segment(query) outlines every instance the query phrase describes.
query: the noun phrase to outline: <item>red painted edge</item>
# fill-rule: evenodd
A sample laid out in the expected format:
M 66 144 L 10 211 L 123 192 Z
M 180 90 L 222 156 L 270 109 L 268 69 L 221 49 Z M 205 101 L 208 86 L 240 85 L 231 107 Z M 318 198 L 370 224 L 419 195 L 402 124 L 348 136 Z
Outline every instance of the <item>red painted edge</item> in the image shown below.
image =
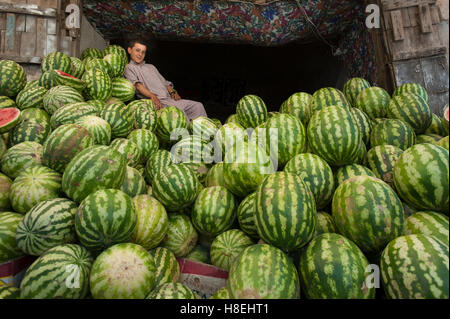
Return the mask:
M 199 262 L 183 258 L 177 258 L 180 268 L 181 273 L 186 274 L 193 274 L 205 276 L 215 277 L 217 278 L 228 279 L 228 271 L 219 268 L 212 265 L 206 264 Z
M 32 256 L 23 256 L 12 260 L 11 260 L 2 264 L 0 264 L 0 278 L 11 276 L 14 276 L 21 272 L 23 269 L 31 265 L 37 258 L 38 257 Z

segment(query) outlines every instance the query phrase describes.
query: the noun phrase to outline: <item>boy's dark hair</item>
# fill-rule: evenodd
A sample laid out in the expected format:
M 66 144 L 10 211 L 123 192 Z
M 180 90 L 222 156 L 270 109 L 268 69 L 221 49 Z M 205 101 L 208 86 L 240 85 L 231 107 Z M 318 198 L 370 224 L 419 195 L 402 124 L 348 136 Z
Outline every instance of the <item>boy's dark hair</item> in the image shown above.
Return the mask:
M 143 45 L 145 45 L 147 48 L 147 44 L 143 41 L 139 39 L 132 39 L 134 40 L 130 40 L 128 43 L 128 47 L 131 48 L 133 48 L 136 43 Z

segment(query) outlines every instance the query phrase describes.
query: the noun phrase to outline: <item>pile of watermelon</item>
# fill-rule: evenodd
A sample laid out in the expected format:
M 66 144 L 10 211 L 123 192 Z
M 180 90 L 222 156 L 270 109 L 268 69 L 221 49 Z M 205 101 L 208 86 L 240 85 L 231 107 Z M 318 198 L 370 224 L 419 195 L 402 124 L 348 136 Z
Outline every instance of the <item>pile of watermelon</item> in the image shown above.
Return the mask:
M 426 90 L 418 84 L 410 83 L 398 87 L 392 95 L 360 78 L 351 78 L 341 90 L 327 86 L 311 94 L 299 92 L 288 97 L 277 112 L 269 112 L 262 98 L 251 94 L 243 96 L 236 105 L 236 111 L 222 124 L 219 120 L 201 117 L 189 122 L 182 111 L 172 106 L 156 111 L 151 100 L 136 100 L 134 86 L 122 76 L 128 56 L 122 47 L 113 44 L 103 51 L 91 48 L 84 50 L 79 60 L 56 51 L 43 58 L 41 79 L 27 82 L 23 67 L 12 61 L 0 60 L 0 264 L 24 255 L 35 256 L 19 287 L 0 287 L 0 298 L 155 298 L 196 299 L 200 295 L 180 281 L 179 257 L 195 260 L 229 271 L 228 283 L 211 297 L 215 299 L 274 298 L 346 299 L 351 298 L 449 298 L 449 109 L 441 116 L 432 113 Z

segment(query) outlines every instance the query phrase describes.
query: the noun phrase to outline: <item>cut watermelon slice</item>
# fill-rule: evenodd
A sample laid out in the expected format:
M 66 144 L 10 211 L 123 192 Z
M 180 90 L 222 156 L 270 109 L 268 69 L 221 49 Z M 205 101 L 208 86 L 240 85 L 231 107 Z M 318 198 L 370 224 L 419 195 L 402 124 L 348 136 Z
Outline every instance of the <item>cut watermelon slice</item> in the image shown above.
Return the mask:
M 15 127 L 18 122 L 20 117 L 20 113 L 21 113 L 19 109 L 14 107 L 9 107 L 11 108 L 6 108 L 0 109 L 0 134 L 4 133 Z
M 57 82 L 63 85 L 69 86 L 77 90 L 83 90 L 85 86 L 85 82 L 84 82 L 80 79 L 75 77 L 60 70 L 54 70 L 55 75 L 56 73 L 57 78 Z

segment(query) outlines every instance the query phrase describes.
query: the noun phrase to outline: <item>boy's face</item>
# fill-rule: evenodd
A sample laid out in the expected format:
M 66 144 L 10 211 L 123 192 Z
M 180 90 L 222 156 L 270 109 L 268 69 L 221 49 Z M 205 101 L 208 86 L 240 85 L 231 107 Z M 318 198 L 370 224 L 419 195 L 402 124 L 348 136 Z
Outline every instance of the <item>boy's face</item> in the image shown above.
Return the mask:
M 139 64 L 144 60 L 146 52 L 146 46 L 142 44 L 138 43 L 134 43 L 136 44 L 131 48 L 129 46 L 128 51 L 129 55 L 130 53 L 130 58 L 134 61 Z

